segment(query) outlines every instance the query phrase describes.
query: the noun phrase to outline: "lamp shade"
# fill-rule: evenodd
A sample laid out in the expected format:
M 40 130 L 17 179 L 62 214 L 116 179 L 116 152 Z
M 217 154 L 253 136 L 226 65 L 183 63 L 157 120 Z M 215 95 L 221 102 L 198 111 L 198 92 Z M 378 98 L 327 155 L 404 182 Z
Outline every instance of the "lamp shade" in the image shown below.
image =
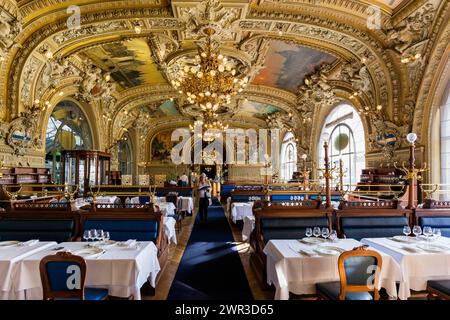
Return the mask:
M 406 136 L 407 141 L 410 143 L 414 143 L 417 139 L 417 134 L 416 134 L 412 132 L 410 133 Z
M 325 140 L 323 141 L 328 142 L 330 138 L 330 134 L 328 132 L 324 132 L 322 135 L 322 140 Z

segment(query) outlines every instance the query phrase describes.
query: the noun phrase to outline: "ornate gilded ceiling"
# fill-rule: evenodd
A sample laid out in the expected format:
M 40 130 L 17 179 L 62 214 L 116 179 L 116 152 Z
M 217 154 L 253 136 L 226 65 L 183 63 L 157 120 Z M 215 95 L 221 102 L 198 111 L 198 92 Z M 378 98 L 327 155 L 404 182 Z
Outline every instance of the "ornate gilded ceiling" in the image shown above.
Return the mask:
M 304 150 L 313 148 L 322 111 L 341 100 L 350 101 L 365 117 L 368 133 L 373 134 L 395 129 L 399 132 L 410 130 L 413 119 L 424 107 L 423 91 L 448 45 L 450 2 L 443 0 L 376 0 L 372 1 L 336 0 L 220 0 L 212 17 L 204 15 L 206 6 L 201 0 L 132 0 L 126 1 L 0 0 L 0 111 L 3 131 L 8 131 L 10 122 L 30 112 L 34 113 L 36 134 L 44 137 L 44 126 L 53 106 L 63 99 L 72 98 L 93 109 L 96 115 L 96 124 L 102 133 L 100 139 L 102 148 L 110 145 L 126 130 L 133 128 L 139 131 L 139 136 L 145 136 L 158 127 L 178 126 L 183 123 L 191 123 L 198 114 L 198 109 L 191 105 L 168 84 L 167 72 L 175 59 L 192 56 L 196 49 L 195 43 L 206 20 L 211 20 L 223 39 L 221 51 L 239 60 L 250 69 L 250 85 L 219 113 L 232 125 L 253 126 L 281 125 L 293 129 Z M 273 113 L 276 121 L 266 121 L 268 113 Z M 381 120 L 382 124 L 373 125 L 373 119 Z M 413 121 L 420 128 L 420 117 Z

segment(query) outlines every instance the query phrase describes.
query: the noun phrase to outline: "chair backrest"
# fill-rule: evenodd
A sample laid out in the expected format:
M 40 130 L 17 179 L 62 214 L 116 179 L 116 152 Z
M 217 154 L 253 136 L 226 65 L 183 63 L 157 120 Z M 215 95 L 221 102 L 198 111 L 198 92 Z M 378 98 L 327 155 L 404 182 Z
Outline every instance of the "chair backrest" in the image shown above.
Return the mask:
M 346 292 L 373 292 L 374 300 L 379 300 L 379 295 L 377 285 L 379 282 L 379 278 L 382 265 L 382 260 L 381 256 L 378 252 L 371 250 L 367 250 L 366 246 L 361 246 L 345 252 L 341 254 L 338 260 L 338 264 L 340 279 L 340 289 L 339 300 L 345 300 Z
M 40 262 L 40 273 L 43 291 L 43 300 L 50 300 L 59 298 L 64 299 L 77 299 L 84 300 L 84 289 L 86 274 L 86 264 L 83 258 L 72 254 L 68 252 L 59 252 L 54 255 L 50 255 L 43 258 Z
M 167 195 L 166 197 L 166 201 L 168 202 L 172 202 L 176 207 L 177 205 L 177 199 L 178 199 L 177 195 Z

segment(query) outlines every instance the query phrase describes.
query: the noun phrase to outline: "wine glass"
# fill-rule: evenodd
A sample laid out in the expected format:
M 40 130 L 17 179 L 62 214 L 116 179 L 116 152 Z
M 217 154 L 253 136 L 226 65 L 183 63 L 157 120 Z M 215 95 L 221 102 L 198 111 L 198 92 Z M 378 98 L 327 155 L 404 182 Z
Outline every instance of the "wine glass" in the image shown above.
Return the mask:
M 426 240 L 429 241 L 431 236 L 433 235 L 433 232 L 431 227 L 429 226 L 425 226 L 423 229 L 423 233 L 426 237 Z
M 329 237 L 330 233 L 329 229 L 328 227 L 324 227 L 323 229 L 322 227 L 321 234 L 324 239 L 327 239 Z
M 334 242 L 338 239 L 338 238 L 336 230 L 331 230 L 329 237 L 330 240 Z
M 411 233 L 411 228 L 408 226 L 404 226 L 403 229 L 403 233 L 407 238 Z
M 438 240 L 441 236 L 441 230 L 438 228 L 433 228 L 432 233 L 435 240 Z
M 104 231 L 102 229 L 98 229 L 100 230 L 97 230 L 97 235 L 96 233 L 97 240 L 101 242 L 102 241 L 104 240 Z
M 415 225 L 413 228 L 412 232 L 416 237 L 417 240 L 418 238 L 418 236 L 422 234 L 422 229 L 419 225 Z
M 110 233 L 108 231 L 104 231 L 106 232 L 103 232 L 103 238 L 105 242 L 108 242 L 110 239 Z
M 90 240 L 89 239 L 89 230 L 85 230 L 83 234 L 83 239 L 86 241 Z
M 321 231 L 320 227 L 314 227 L 313 232 L 314 237 L 316 237 L 316 238 L 320 236 L 321 235 Z
M 306 235 L 309 239 L 313 234 L 312 228 L 306 228 L 305 236 Z

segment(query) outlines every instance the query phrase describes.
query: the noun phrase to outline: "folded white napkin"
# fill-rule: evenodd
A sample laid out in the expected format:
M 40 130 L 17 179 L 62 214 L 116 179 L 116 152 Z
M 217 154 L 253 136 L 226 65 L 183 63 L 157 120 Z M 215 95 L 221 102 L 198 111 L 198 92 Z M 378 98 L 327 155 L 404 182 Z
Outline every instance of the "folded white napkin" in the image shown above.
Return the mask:
M 137 243 L 138 242 L 134 239 L 130 239 L 128 240 L 123 244 L 129 248 L 133 248 L 136 247 Z
M 21 246 L 32 246 L 38 243 L 39 241 L 38 239 L 35 239 L 31 240 L 21 243 Z
M 403 246 L 400 248 L 408 252 L 413 253 L 421 252 L 421 250 L 411 247 Z
M 306 249 L 301 248 L 303 249 L 299 249 L 299 253 L 300 253 L 309 257 L 315 256 L 317 254 L 313 251 L 311 250 L 304 248 Z

